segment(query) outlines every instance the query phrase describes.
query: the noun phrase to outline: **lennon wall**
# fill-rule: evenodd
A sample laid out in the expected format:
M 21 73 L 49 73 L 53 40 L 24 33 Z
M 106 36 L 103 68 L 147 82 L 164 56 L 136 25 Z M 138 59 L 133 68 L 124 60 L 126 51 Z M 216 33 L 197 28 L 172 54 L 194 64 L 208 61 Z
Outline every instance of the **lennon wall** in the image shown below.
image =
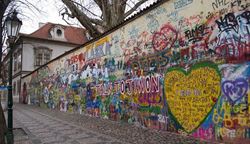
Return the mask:
M 58 59 L 27 76 L 22 79 L 22 93 L 24 101 L 53 109 L 70 112 L 85 113 L 94 116 L 117 121 L 124 121 L 145 127 L 169 131 L 189 135 L 203 139 L 228 141 L 250 141 L 250 93 L 249 89 L 250 75 L 250 21 L 249 0 L 242 0 L 172 0 L 160 5 L 149 12 L 103 37 Z

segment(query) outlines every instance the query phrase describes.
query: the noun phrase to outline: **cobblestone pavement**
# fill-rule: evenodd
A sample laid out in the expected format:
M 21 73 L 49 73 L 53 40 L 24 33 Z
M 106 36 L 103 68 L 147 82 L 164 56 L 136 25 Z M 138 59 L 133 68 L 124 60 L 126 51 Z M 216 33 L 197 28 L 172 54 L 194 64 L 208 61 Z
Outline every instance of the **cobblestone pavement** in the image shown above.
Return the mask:
M 18 139 L 18 143 L 48 144 L 104 144 L 117 144 L 126 143 L 121 141 L 107 135 L 102 134 L 76 125 L 75 124 L 50 115 L 45 111 L 40 112 L 37 108 L 32 107 L 28 107 L 24 105 L 16 105 L 14 109 L 14 127 L 22 127 L 27 134 L 29 138 L 29 142 L 25 141 L 21 142 Z
M 34 106 L 29 105 L 15 104 L 14 109 L 14 127 L 16 128 L 21 127 L 25 130 L 29 137 L 30 141 L 29 143 L 38 144 L 42 143 L 45 144 L 107 144 L 124 144 L 128 143 L 145 144 L 180 144 L 209 143 L 213 143 L 211 142 L 200 141 L 190 137 L 185 137 L 174 133 L 170 133 L 161 131 L 152 130 L 135 126 L 127 123 L 118 122 L 91 117 L 85 115 L 73 114 L 51 110 Z

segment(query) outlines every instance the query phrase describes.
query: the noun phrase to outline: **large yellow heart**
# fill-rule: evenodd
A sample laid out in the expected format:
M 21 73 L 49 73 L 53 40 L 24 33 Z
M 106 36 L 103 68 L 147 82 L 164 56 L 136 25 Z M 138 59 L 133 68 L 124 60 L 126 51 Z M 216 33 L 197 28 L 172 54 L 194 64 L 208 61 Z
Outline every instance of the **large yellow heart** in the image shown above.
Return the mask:
M 166 72 L 164 81 L 165 85 L 165 92 L 166 98 L 170 113 L 173 117 L 182 127 L 186 132 L 190 133 L 196 129 L 205 119 L 215 104 L 219 96 L 221 91 L 220 84 L 221 79 L 219 71 L 217 65 L 212 63 L 207 62 L 194 65 L 189 72 L 187 72 L 180 68 L 171 68 Z

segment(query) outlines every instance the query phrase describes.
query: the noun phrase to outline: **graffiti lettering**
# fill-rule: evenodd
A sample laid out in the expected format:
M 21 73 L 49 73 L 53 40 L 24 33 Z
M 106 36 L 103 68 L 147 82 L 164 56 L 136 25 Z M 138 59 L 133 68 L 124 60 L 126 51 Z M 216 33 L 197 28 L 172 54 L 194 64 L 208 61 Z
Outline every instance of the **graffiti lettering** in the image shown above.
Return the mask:
M 237 22 L 236 18 L 233 13 L 229 13 L 227 14 L 226 14 L 224 18 L 221 17 L 220 19 L 215 21 L 217 24 L 220 31 L 225 31 L 229 29 L 234 29 L 236 31 Z
M 189 41 L 194 42 L 196 42 L 202 40 L 204 35 L 208 33 L 207 31 L 206 33 L 206 29 L 209 29 L 204 25 L 199 25 L 194 28 L 195 29 L 188 30 L 184 32 L 186 37 L 187 37 Z
M 197 129 L 197 131 L 192 134 L 194 137 L 198 137 L 204 139 L 208 139 L 209 140 L 213 139 L 214 131 L 211 125 L 209 128 L 205 129 L 206 128 L 201 128 Z
M 215 0 L 212 4 L 213 9 L 215 10 L 219 8 L 220 6 L 224 6 L 229 4 L 230 3 L 226 0 Z
M 149 55 L 145 57 L 139 58 L 138 57 L 132 58 L 128 61 L 127 66 L 127 68 L 131 68 L 132 70 L 132 74 L 135 76 L 140 76 L 143 74 L 141 73 L 142 71 L 144 75 L 146 75 L 153 72 L 158 72 L 162 69 L 164 69 L 167 65 L 169 61 L 169 57 L 166 56 L 167 51 L 163 51 L 163 52 L 152 55 Z
M 111 54 L 110 45 L 111 44 L 107 43 L 104 45 L 100 45 L 92 49 L 86 53 L 86 57 L 88 60 L 91 59 L 97 58 Z
M 85 61 L 84 55 L 85 54 L 81 53 L 80 54 L 72 56 L 68 61 L 68 64 L 71 65 L 80 61 Z
M 248 35 L 249 34 L 250 34 L 249 26 L 243 24 L 249 24 L 250 20 L 250 11 L 246 11 L 241 14 L 237 16 L 236 17 L 234 13 L 229 13 L 224 16 L 224 18 L 222 17 L 220 17 L 220 19 L 215 21 L 218 26 L 218 27 L 220 31 L 224 31 L 233 30 L 238 33 L 240 31 L 238 31 L 243 25 L 243 29 L 244 27 Z M 240 26 L 239 28 L 237 27 Z
M 175 2 L 174 1 L 174 5 L 175 9 L 178 9 L 188 5 L 192 3 L 194 1 L 192 0 L 179 0 Z
M 147 77 L 141 76 L 143 77 L 133 79 L 129 79 L 125 81 L 124 80 L 118 81 L 111 83 L 99 84 L 95 86 L 95 88 L 97 92 L 98 95 L 109 95 L 115 90 L 116 90 L 115 93 L 120 93 L 125 94 L 125 93 L 129 94 L 133 93 L 134 94 L 139 94 L 158 93 L 160 89 L 160 84 L 159 82 L 160 76 L 145 76 Z

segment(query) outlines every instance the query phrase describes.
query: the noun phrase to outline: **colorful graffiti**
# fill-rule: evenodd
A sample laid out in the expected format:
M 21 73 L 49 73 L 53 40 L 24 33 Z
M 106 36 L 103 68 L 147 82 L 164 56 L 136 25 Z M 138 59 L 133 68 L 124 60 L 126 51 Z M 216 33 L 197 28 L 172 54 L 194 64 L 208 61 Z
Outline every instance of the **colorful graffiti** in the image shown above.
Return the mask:
M 115 30 L 95 41 L 87 44 L 63 57 L 56 60 L 24 77 L 22 86 L 23 102 L 37 105 L 66 112 L 83 113 L 91 116 L 118 121 L 124 121 L 139 126 L 178 133 L 184 135 L 188 135 L 203 139 L 237 143 L 250 143 L 250 92 L 249 88 L 250 76 L 250 4 L 248 0 L 179 0 L 175 1 L 171 0 L 161 4 L 142 16 Z
M 217 100 L 220 95 L 220 75 L 217 68 L 212 64 L 203 63 L 194 65 L 188 73 L 181 69 L 171 69 L 165 74 L 165 78 L 164 82 L 165 92 L 167 103 L 172 114 L 176 119 L 183 129 L 189 133 L 196 129 L 206 117 L 209 113 L 213 107 Z

